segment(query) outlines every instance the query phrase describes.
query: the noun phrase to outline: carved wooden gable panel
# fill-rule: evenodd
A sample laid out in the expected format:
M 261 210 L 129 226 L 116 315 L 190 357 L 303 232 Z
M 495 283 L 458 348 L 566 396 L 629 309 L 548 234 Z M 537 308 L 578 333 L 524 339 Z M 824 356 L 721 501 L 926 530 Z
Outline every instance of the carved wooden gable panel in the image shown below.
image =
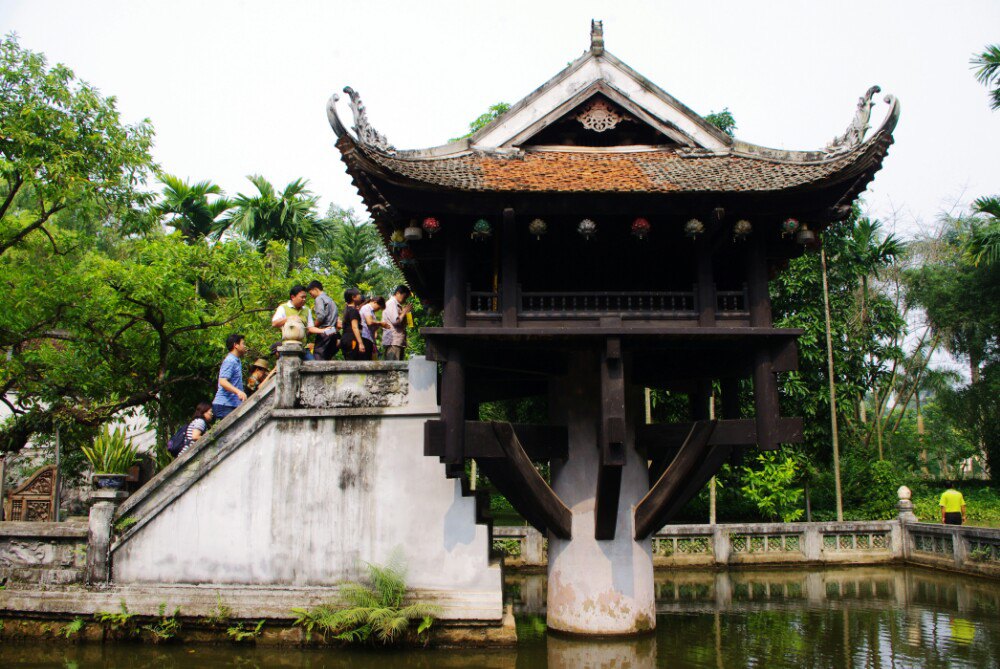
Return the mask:
M 13 521 L 31 521 L 50 522 L 55 520 L 55 507 L 56 469 L 55 465 L 49 465 L 38 470 L 23 484 L 9 493 L 8 498 L 5 502 L 5 519 Z

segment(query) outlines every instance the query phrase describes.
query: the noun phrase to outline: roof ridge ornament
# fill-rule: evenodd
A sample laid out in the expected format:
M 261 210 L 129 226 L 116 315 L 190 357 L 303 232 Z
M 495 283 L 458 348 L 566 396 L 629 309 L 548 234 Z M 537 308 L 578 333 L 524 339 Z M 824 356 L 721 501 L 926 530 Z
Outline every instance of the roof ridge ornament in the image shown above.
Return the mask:
M 598 57 L 604 53 L 603 21 L 592 19 L 591 26 L 591 52 Z
M 360 95 L 352 88 L 347 86 L 342 91 L 350 97 L 350 105 L 354 118 L 355 124 L 352 128 L 357 135 L 360 142 L 371 147 L 393 155 L 396 151 L 394 146 L 390 144 L 385 136 L 373 128 L 368 119 L 365 106 L 361 100 Z
M 869 122 L 872 109 L 875 103 L 873 97 L 882 91 L 877 84 L 868 89 L 858 102 L 855 116 L 845 133 L 834 138 L 826 147 L 826 153 L 838 153 L 850 150 L 858 146 L 863 142 L 865 134 L 870 127 Z

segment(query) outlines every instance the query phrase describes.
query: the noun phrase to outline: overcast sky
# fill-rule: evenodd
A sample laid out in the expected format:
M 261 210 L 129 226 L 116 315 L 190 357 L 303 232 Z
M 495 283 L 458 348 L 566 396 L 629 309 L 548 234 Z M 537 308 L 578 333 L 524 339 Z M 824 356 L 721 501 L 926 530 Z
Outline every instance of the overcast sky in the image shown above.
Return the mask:
M 1000 2 L 811 2 L 539 2 L 413 2 L 139 1 L 0 0 L 0 29 L 19 34 L 22 45 L 70 66 L 77 75 L 117 98 L 127 120 L 150 119 L 156 128 L 155 157 L 166 171 L 194 180 L 212 179 L 232 194 L 252 188 L 244 176 L 256 172 L 281 185 L 302 175 L 324 202 L 362 208 L 339 159 L 325 115 L 326 98 L 349 84 L 361 93 L 373 124 L 398 148 L 424 148 L 464 133 L 469 122 L 496 101 L 516 102 L 589 48 L 590 18 L 604 20 L 606 48 L 700 114 L 729 107 L 738 122 L 738 138 L 783 149 L 818 149 L 849 125 L 858 97 L 873 83 L 901 99 L 902 115 L 889 156 L 865 196 L 871 212 L 887 220 L 895 214 L 899 231 L 909 235 L 933 225 L 938 212 L 981 195 L 1000 193 L 1000 112 L 989 111 L 986 90 L 975 81 L 968 59 L 987 44 L 1000 42 Z M 880 122 L 887 106 L 879 98 L 872 124 Z

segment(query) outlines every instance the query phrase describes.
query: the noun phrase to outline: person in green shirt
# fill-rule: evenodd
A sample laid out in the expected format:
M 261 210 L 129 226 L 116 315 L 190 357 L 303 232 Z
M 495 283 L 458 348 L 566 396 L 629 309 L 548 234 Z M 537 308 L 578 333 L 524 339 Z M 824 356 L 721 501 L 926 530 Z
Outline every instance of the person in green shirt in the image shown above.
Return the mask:
M 961 525 L 965 522 L 966 516 L 966 505 L 962 493 L 954 488 L 954 482 L 949 481 L 947 490 L 941 495 L 939 503 L 941 510 L 942 523 L 946 524 Z

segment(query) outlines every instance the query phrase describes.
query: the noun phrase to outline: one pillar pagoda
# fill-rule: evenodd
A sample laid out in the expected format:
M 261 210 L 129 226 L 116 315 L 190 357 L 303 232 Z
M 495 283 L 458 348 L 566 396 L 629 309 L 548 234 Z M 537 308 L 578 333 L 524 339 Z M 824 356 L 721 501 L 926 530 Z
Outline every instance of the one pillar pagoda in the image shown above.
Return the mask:
M 548 622 L 556 630 L 595 634 L 629 634 L 655 626 L 650 536 L 679 512 L 721 466 L 749 448 L 769 449 L 802 440 L 802 419 L 780 416 L 777 374 L 797 369 L 796 329 L 773 327 L 767 280 L 817 240 L 818 232 L 849 217 L 852 204 L 882 166 L 900 110 L 893 97 L 882 125 L 866 139 L 876 86 L 862 96 L 849 129 L 820 151 L 773 150 L 730 137 L 605 50 L 601 23 L 593 22 L 590 49 L 502 115 L 467 138 L 424 150 L 398 150 L 373 128 L 357 93 L 346 87 L 355 122 L 351 131 L 338 118 L 335 95 L 327 109 L 341 155 L 393 258 L 424 303 L 443 311 L 443 325 L 422 328 L 429 357 L 441 363 L 441 420 L 426 423 L 425 453 L 441 458 L 448 476 L 462 478 L 469 459 L 549 541 Z M 550 423 L 528 425 L 479 421 L 479 405 L 492 400 L 547 396 Z M 646 424 L 642 388 L 682 391 L 691 399 L 691 421 L 677 424 Z M 742 380 L 752 381 L 753 412 L 742 416 L 738 390 Z M 717 381 L 721 389 L 721 410 L 710 416 L 708 400 Z M 551 463 L 551 484 L 538 473 L 539 462 Z

